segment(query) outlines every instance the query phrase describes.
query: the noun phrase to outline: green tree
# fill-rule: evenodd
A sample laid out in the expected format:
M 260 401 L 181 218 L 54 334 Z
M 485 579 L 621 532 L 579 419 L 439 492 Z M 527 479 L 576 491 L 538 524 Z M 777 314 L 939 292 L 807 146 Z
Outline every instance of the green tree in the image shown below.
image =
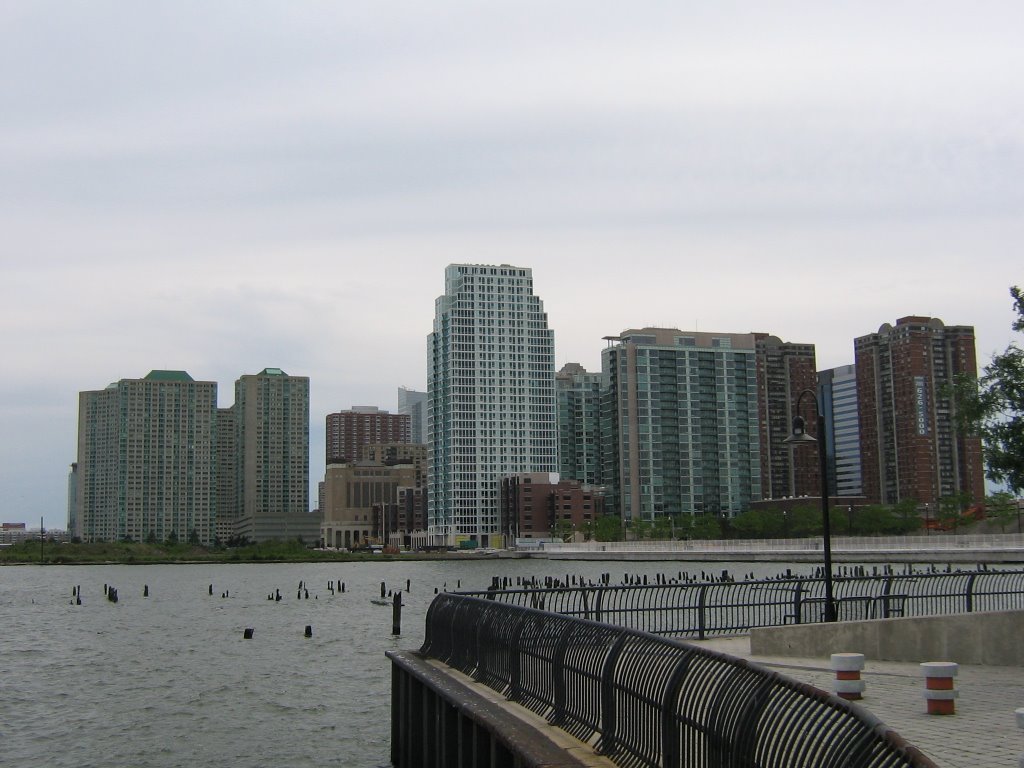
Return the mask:
M 898 534 L 906 534 L 920 529 L 922 525 L 922 521 L 917 510 L 917 502 L 912 499 L 906 499 L 896 504 L 893 508 L 893 528 L 892 532 Z
M 716 516 L 712 514 L 695 514 L 689 518 L 689 526 L 688 537 L 695 539 L 702 540 L 719 539 L 724 537 L 722 524 Z
M 806 505 L 793 508 L 788 515 L 786 525 L 788 532 L 788 537 L 793 538 L 815 536 L 822 535 L 823 527 L 823 520 L 820 506 L 811 506 Z M 832 518 L 835 516 L 830 508 L 830 530 Z
M 943 527 L 953 529 L 954 533 L 960 528 L 975 522 L 974 518 L 966 513 L 971 502 L 970 495 L 962 491 L 939 499 L 939 516 Z
M 1012 494 L 1004 491 L 1000 491 L 992 494 L 986 498 L 985 507 L 986 518 L 998 520 L 1000 526 L 1001 532 L 1005 533 L 1006 523 L 1015 518 L 1019 519 L 1019 512 L 1016 500 Z
M 652 522 L 644 519 L 636 519 L 632 521 L 630 528 L 634 540 L 643 540 L 650 539 L 653 533 L 654 527 Z
M 596 540 L 602 542 L 618 541 L 622 539 L 621 519 L 616 515 L 604 515 L 596 519 L 594 527 Z
M 788 513 L 772 509 L 752 509 L 738 515 L 732 520 L 732 528 L 740 538 L 783 538 L 788 528 Z
M 968 375 L 961 375 L 954 382 L 953 393 L 960 428 L 967 434 L 974 434 L 982 437 L 987 477 L 995 482 L 1005 483 L 1013 494 L 1019 494 L 1024 488 L 1024 349 L 1012 342 L 1003 353 L 995 355 L 977 380 Z M 1017 286 L 1010 289 L 1017 318 L 1012 324 L 1013 331 L 1024 332 L 1024 295 Z
M 572 533 L 572 527 L 571 522 L 565 519 L 559 518 L 554 521 L 550 533 L 551 538 L 558 539 L 564 542 L 568 541 Z

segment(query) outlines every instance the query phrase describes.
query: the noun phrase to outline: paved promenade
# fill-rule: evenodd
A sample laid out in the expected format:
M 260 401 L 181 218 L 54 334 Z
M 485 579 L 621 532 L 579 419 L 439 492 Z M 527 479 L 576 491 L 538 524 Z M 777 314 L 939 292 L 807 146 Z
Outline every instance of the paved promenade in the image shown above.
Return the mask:
M 862 677 L 867 682 L 864 697 L 858 704 L 865 707 L 943 768 L 1017 768 L 1019 758 L 1024 752 L 1024 731 L 1016 726 L 1015 710 L 1024 706 L 1024 668 L 960 665 L 955 685 L 960 692 L 956 704 L 956 714 L 951 716 L 927 715 L 924 695 L 924 680 L 917 663 L 880 662 L 867 659 Z M 834 674 L 829 668 L 829 658 L 805 659 L 785 657 L 755 657 L 751 655 L 749 637 L 709 639 L 697 644 L 747 659 L 785 675 L 831 692 Z M 925 661 L 947 661 L 943 659 L 921 659 Z

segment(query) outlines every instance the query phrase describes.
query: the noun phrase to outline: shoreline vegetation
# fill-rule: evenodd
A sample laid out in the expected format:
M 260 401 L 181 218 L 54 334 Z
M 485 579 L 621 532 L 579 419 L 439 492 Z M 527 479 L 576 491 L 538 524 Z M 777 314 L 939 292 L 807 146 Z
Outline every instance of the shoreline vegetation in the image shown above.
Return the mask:
M 403 560 L 467 559 L 474 556 L 461 553 L 436 553 L 422 552 L 401 554 L 364 552 L 348 552 L 312 549 L 296 541 L 288 542 L 274 541 L 235 547 L 206 547 L 184 543 L 145 543 L 123 542 L 95 543 L 64 543 L 45 541 L 43 547 L 36 538 L 0 548 L 0 565 L 39 565 L 158 564 L 236 563 L 345 562 Z

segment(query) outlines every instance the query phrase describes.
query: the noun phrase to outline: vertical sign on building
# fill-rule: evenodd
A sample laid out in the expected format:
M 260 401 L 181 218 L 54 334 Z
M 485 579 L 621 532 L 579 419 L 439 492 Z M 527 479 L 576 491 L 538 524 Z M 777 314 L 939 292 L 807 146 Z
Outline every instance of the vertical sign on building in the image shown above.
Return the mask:
M 926 385 L 925 378 L 917 375 L 914 379 L 915 406 L 916 414 L 917 434 L 924 437 L 930 433 L 930 424 L 928 416 L 928 395 Z

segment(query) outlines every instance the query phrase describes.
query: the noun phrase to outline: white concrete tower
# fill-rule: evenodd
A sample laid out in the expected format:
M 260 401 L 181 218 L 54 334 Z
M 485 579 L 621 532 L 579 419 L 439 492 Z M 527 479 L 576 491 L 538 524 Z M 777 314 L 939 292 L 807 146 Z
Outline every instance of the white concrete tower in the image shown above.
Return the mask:
M 450 544 L 467 537 L 487 546 L 492 534 L 508 533 L 508 522 L 500 519 L 499 498 L 500 479 L 510 473 L 557 472 L 557 457 L 554 342 L 540 298 L 533 294 L 532 270 L 523 267 L 457 264 L 445 268 L 445 294 L 436 300 L 434 331 L 428 336 L 429 482 L 429 527 L 433 542 Z

